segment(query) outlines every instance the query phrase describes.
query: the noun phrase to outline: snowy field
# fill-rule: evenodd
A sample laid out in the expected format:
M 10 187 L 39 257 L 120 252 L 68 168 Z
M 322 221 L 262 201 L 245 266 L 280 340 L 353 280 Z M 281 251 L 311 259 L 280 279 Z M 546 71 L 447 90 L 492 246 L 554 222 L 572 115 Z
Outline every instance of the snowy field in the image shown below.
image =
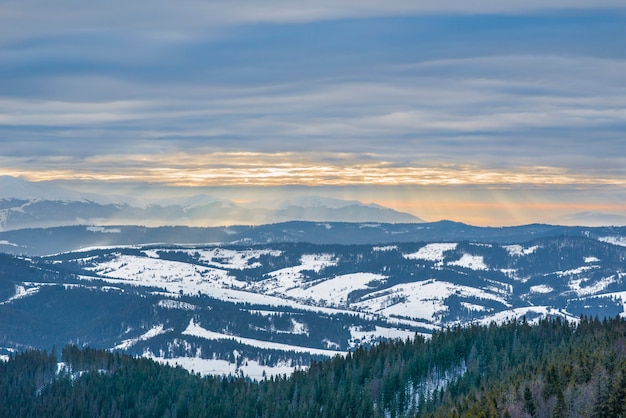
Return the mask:
M 414 338 L 416 333 L 411 331 L 404 330 L 404 329 L 375 326 L 373 330 L 364 330 L 360 327 L 352 326 L 350 329 L 351 336 L 350 347 L 354 348 L 361 344 L 374 342 L 380 337 L 392 339 L 400 339 L 405 340 Z
M 533 253 L 540 247 L 536 246 L 533 246 L 524 248 L 523 246 L 514 244 L 516 245 L 504 245 L 503 248 L 508 251 L 509 255 L 519 257 L 526 255 L 528 255 Z
M 310 286 L 298 286 L 283 290 L 284 294 L 289 297 L 299 300 L 309 300 L 329 306 L 340 307 L 346 307 L 348 304 L 348 295 L 355 290 L 371 288 L 370 283 L 375 282 L 384 282 L 386 277 L 382 275 L 370 273 L 354 273 L 352 274 L 342 275 L 318 282 Z
M 422 260 L 433 261 L 443 265 L 444 253 L 448 251 L 454 250 L 459 245 L 456 243 L 432 243 L 424 246 L 414 253 L 404 255 L 405 258 L 415 260 Z
M 602 237 L 598 238 L 599 241 L 604 242 L 615 245 L 622 246 L 626 246 L 626 237 L 620 236 L 608 236 L 606 237 Z
M 521 320 L 522 317 L 527 316 L 531 317 L 536 315 L 536 318 L 528 321 L 530 324 L 537 323 L 542 318 L 555 315 L 556 316 L 560 316 L 566 319 L 570 322 L 577 323 L 579 322 L 579 318 L 571 315 L 564 311 L 554 309 L 548 306 L 534 306 L 530 307 L 524 307 L 512 309 L 496 313 L 486 317 L 478 321 L 478 324 L 483 325 L 488 325 L 491 323 L 501 323 L 512 320 Z
M 328 350 L 277 343 L 254 339 L 241 337 L 233 335 L 215 332 L 203 328 L 198 324 L 191 320 L 187 328 L 183 333 L 184 335 L 188 335 L 210 340 L 216 340 L 231 339 L 236 341 L 241 344 L 264 349 L 287 351 L 292 351 L 304 353 L 308 353 L 330 357 L 344 353 L 341 351 Z
M 483 256 L 472 255 L 468 254 L 463 254 L 459 260 L 450 262 L 447 264 L 451 266 L 456 266 L 470 269 L 475 270 L 489 270 L 488 266 L 485 264 Z
M 286 256 L 283 251 L 266 248 L 258 249 L 209 247 L 141 248 L 131 256 L 115 249 L 106 257 L 81 254 L 75 260 L 95 276 L 78 276 L 87 288 L 89 281 L 100 280 L 110 283 L 111 288 L 121 284 L 153 288 L 152 293 L 160 296 L 155 303 L 160 308 L 192 312 L 203 308 L 190 299 L 179 297 L 203 295 L 223 301 L 247 305 L 241 309 L 264 317 L 289 315 L 292 310 L 332 315 L 345 314 L 374 322 L 368 326 L 348 324 L 349 336 L 348 341 L 316 341 L 308 347 L 305 339 L 300 346 L 233 335 L 225 329 L 207 329 L 198 318 L 178 325 L 176 333 L 208 340 L 229 340 L 255 349 L 314 354 L 329 357 L 344 353 L 341 349 L 375 342 L 382 338 L 414 338 L 416 329 L 435 330 L 456 314 L 448 305 L 451 296 L 456 297 L 466 321 L 476 321 L 480 323 L 501 322 L 515 318 L 560 315 L 570 320 L 577 320 L 566 312 L 545 306 L 520 306 L 517 299 L 511 299 L 517 285 L 539 276 L 520 277 L 516 266 L 517 258 L 534 253 L 540 246 L 502 245 L 513 261 L 507 269 L 492 269 L 485 261 L 489 256 L 472 254 L 472 249 L 462 252 L 458 243 L 438 242 L 402 251 L 401 244 L 371 246 L 377 257 L 403 257 L 408 267 L 406 276 L 367 263 L 361 272 L 352 261 L 346 263 L 344 254 L 334 249 L 290 256 L 294 265 L 269 271 L 251 280 L 245 270 L 262 267 L 260 262 Z M 215 359 L 203 359 L 201 353 L 189 353 L 193 357 L 165 359 L 163 353 L 145 353 L 161 362 L 180 365 L 201 374 L 246 375 L 256 379 L 291 372 L 296 368 L 291 364 L 280 364 L 276 367 L 269 367 L 247 358 L 235 362 Z M 590 278 L 603 264 L 591 251 L 577 263 L 560 271 L 544 273 L 545 277 L 567 279 L 571 297 L 597 295 L 622 278 L 621 272 L 599 280 Z M 165 322 L 148 329 L 128 333 L 113 343 L 115 349 L 128 349 L 140 343 L 174 331 Z M 534 281 L 520 300 L 538 300 L 543 295 L 556 295 L 559 286 Z M 291 317 L 281 328 L 270 332 L 307 335 L 312 322 Z M 4 303 L 35 294 L 42 287 L 35 283 L 18 287 L 13 297 Z M 485 255 L 494 244 L 477 245 L 475 251 Z M 413 276 L 412 264 L 427 274 Z M 626 306 L 626 291 L 615 295 Z M 473 277 L 480 277 L 480 287 L 471 287 Z M 284 266 L 284 260 L 278 260 L 277 266 Z
M 364 311 L 382 314 L 388 317 L 401 317 L 411 319 L 420 319 L 430 321 L 435 320 L 437 315 L 447 310 L 443 300 L 453 294 L 497 301 L 506 306 L 510 306 L 506 300 L 500 296 L 472 287 L 456 285 L 452 283 L 434 280 L 428 280 L 419 282 L 397 285 L 382 291 L 371 293 L 367 300 L 354 304 Z
M 145 341 L 160 335 L 173 331 L 171 328 L 165 329 L 163 324 L 161 324 L 152 328 L 140 336 L 139 337 L 125 340 L 121 343 L 115 346 L 113 349 L 118 350 L 124 350 L 129 348 L 141 341 Z
M 237 269 L 241 270 L 251 268 L 255 268 L 262 265 L 258 262 L 251 261 L 257 258 L 267 255 L 274 257 L 280 257 L 283 252 L 276 250 L 235 250 L 217 247 L 210 249 L 189 250 L 183 251 L 190 255 L 199 255 L 199 261 L 214 267 L 222 269 Z
M 241 360 L 241 366 L 237 367 L 237 363 L 231 363 L 227 360 L 213 359 L 205 359 L 198 357 L 187 357 L 165 358 L 146 353 L 144 356 L 160 363 L 169 365 L 174 367 L 179 366 L 193 373 L 198 373 L 204 376 L 210 375 L 235 376 L 245 376 L 258 381 L 268 379 L 272 376 L 285 375 L 290 375 L 297 369 L 306 369 L 302 367 L 292 366 L 288 364 L 280 364 L 276 366 L 268 366 L 259 364 L 257 361 L 245 358 Z

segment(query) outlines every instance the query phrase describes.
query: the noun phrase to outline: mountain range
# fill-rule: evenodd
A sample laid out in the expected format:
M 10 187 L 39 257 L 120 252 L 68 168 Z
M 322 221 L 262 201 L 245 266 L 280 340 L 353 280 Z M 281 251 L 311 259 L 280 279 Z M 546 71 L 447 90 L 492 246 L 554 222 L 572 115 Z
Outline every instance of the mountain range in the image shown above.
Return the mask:
M 428 335 L 441 327 L 523 318 L 530 322 L 540 318 L 558 316 L 574 322 L 582 315 L 602 318 L 625 314 L 626 292 L 626 228 L 590 228 L 538 225 L 510 228 L 480 228 L 452 222 L 425 224 L 319 223 L 295 222 L 253 227 L 210 228 L 68 227 L 1 232 L 0 241 L 21 256 L 4 254 L 0 263 L 0 356 L 30 347 L 47 348 L 71 343 L 128 352 L 187 367 L 201 373 L 244 374 L 258 378 L 306 367 L 312 359 L 330 357 L 386 339 Z M 55 245 L 63 252 L 44 253 Z M 85 248 L 99 240 L 101 246 Z
M 259 225 L 292 221 L 331 222 L 420 223 L 425 221 L 415 215 L 388 208 L 372 203 L 365 203 L 355 200 L 345 200 L 313 195 L 303 195 L 276 200 L 230 200 L 204 194 L 187 195 L 175 197 L 153 192 L 152 197 L 142 197 L 135 190 L 101 193 L 79 191 L 60 186 L 53 182 L 32 182 L 9 176 L 0 176 L 0 231 L 16 229 L 77 225 L 131 225 L 154 226 L 171 225 L 198 226 Z M 621 214 L 598 212 L 581 212 L 562 215 L 548 215 L 545 221 L 556 225 L 613 226 L 626 225 L 626 216 Z
M 575 323 L 581 315 L 603 318 L 626 314 L 626 226 L 567 226 L 536 224 L 508 227 L 478 227 L 451 221 L 425 222 L 417 217 L 372 204 L 310 196 L 276 202 L 237 203 L 199 194 L 183 199 L 146 202 L 71 191 L 48 183 L 34 183 L 6 176 L 0 178 L 0 359 L 30 348 L 48 349 L 73 344 L 125 352 L 183 366 L 204 374 L 235 374 L 261 378 L 308 367 L 311 361 L 340 355 L 386 340 L 426 336 L 441 328 L 521 319 L 531 322 L 547 317 L 559 317 Z M 620 221 L 602 214 L 578 214 L 584 218 Z
M 256 225 L 294 220 L 325 222 L 375 222 L 398 223 L 423 222 L 418 217 L 374 204 L 365 204 L 359 201 L 334 199 L 315 196 L 306 196 L 281 202 L 250 202 L 245 205 L 204 195 L 198 195 L 177 199 L 162 199 L 142 200 L 125 196 L 112 196 L 77 192 L 46 183 L 35 183 L 8 176 L 0 176 L 0 230 L 89 224 L 106 225 L 115 225 L 119 224 L 152 226 L 161 225 L 213 226 L 218 225 Z

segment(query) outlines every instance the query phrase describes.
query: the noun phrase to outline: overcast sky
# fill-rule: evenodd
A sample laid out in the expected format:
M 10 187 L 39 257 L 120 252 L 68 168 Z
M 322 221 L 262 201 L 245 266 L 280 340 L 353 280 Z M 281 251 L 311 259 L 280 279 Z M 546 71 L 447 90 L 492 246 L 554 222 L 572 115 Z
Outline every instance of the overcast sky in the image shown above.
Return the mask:
M 597 210 L 626 216 L 626 4 L 623 0 L 521 1 L 423 1 L 419 0 L 247 1 L 136 1 L 4 0 L 0 5 L 0 173 L 36 180 L 60 180 L 84 187 L 149 183 L 180 187 L 207 187 L 212 194 L 228 190 L 230 198 L 252 195 L 252 189 L 265 195 L 305 188 L 308 193 L 329 194 L 385 204 L 430 220 L 448 218 L 483 224 L 510 224 L 541 221 L 559 214 Z

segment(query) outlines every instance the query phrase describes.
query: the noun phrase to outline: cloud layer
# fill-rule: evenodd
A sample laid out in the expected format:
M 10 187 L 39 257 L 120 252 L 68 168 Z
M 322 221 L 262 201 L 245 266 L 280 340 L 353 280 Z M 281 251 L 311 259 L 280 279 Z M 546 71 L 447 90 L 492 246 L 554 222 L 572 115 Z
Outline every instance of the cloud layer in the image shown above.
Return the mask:
M 626 11 L 622 1 L 445 1 L 441 2 L 411 1 L 226 1 L 82 2 L 64 1 L 6 1 L 0 7 L 0 164 L 5 174 L 22 175 L 33 180 L 56 179 L 108 180 L 193 185 L 337 185 L 570 184 L 626 186 Z

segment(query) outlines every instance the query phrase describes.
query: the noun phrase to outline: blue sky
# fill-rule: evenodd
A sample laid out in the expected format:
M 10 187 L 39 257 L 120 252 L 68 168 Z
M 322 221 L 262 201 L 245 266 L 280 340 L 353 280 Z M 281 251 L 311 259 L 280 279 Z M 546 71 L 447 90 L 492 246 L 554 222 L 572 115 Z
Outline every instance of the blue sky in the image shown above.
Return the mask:
M 256 194 L 283 196 L 295 191 L 378 202 L 432 220 L 447 218 L 479 224 L 512 224 L 551 220 L 568 213 L 596 211 L 626 215 L 626 5 L 620 1 L 442 1 L 299 1 L 133 1 L 33 1 L 3 1 L 0 11 L 0 170 L 35 181 L 54 180 L 85 189 L 135 188 L 147 184 L 160 187 L 161 193 L 199 190 L 231 198 L 252 199 Z

